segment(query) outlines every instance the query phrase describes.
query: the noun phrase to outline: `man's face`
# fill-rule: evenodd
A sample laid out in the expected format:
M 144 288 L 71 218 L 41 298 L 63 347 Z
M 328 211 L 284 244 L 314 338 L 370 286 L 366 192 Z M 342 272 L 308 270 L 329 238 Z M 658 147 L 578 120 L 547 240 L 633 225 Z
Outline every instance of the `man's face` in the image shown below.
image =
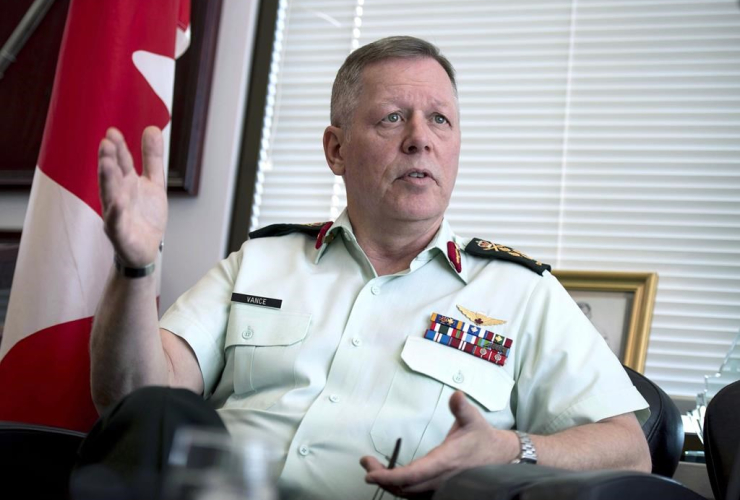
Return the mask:
M 345 177 L 350 215 L 368 217 L 380 222 L 395 220 L 407 221 L 440 220 L 446 210 L 457 175 L 460 146 L 459 114 L 456 100 L 450 79 L 440 64 L 430 58 L 413 59 L 391 59 L 368 66 L 363 72 L 363 85 L 354 114 L 348 138 L 346 134 L 339 150 L 342 162 L 339 174 Z

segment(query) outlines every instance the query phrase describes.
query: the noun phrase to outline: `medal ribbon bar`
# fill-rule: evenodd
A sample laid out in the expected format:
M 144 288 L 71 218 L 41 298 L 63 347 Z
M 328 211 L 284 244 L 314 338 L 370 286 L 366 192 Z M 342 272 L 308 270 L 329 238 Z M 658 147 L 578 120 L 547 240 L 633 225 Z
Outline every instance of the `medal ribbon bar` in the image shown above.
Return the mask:
M 477 357 L 498 365 L 503 366 L 506 361 L 507 357 L 501 353 L 494 349 L 482 347 L 469 343 L 457 338 L 428 329 L 425 334 L 425 338 L 444 345 L 455 348 Z
M 508 349 L 512 344 L 512 340 L 501 335 L 489 331 L 477 326 L 465 323 L 459 320 L 441 315 L 433 312 L 431 316 L 431 321 L 435 323 L 453 328 L 467 334 L 473 335 L 480 338 L 483 338 L 489 341 L 502 346 Z

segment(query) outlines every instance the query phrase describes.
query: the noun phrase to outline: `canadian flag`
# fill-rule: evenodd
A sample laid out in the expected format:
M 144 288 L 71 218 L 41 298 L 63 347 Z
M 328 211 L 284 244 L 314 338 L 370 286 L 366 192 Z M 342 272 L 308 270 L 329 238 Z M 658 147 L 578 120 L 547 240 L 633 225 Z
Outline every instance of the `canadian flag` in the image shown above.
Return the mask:
M 93 318 L 113 261 L 113 249 L 104 233 L 98 189 L 97 170 L 97 148 L 108 127 L 115 126 L 125 135 L 139 174 L 141 170 L 141 134 L 148 124 L 162 128 L 168 152 L 175 60 L 188 46 L 190 0 L 72 0 L 69 8 L 40 155 L 34 177 L 12 287 L 0 353 L 0 420 L 17 421 L 88 431 L 98 417 L 90 396 L 89 336 Z

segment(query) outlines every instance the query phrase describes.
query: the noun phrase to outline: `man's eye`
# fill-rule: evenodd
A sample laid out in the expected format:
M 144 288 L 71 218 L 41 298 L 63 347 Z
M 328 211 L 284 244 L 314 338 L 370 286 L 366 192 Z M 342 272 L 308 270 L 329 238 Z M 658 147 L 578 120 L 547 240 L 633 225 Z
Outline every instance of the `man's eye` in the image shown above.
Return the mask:
M 385 120 L 389 122 L 394 123 L 398 122 L 401 118 L 399 113 L 398 113 L 393 112 L 386 116 Z
M 437 115 L 434 116 L 434 119 L 435 123 L 439 124 L 443 124 L 447 123 L 447 119 L 442 115 L 437 114 Z

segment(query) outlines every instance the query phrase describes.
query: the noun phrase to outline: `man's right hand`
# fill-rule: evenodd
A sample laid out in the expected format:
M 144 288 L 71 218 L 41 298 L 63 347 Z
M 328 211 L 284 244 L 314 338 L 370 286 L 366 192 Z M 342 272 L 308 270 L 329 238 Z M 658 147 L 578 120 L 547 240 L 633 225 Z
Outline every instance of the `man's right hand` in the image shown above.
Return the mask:
M 131 267 L 143 267 L 155 261 L 165 231 L 167 218 L 167 201 L 164 174 L 163 151 L 163 140 L 161 132 L 157 127 L 150 126 L 144 130 L 142 138 L 142 153 L 143 167 L 141 177 L 137 174 L 131 154 L 120 131 L 115 128 L 109 128 L 104 139 L 100 142 L 98 167 L 100 196 L 103 210 L 104 229 L 122 263 Z

